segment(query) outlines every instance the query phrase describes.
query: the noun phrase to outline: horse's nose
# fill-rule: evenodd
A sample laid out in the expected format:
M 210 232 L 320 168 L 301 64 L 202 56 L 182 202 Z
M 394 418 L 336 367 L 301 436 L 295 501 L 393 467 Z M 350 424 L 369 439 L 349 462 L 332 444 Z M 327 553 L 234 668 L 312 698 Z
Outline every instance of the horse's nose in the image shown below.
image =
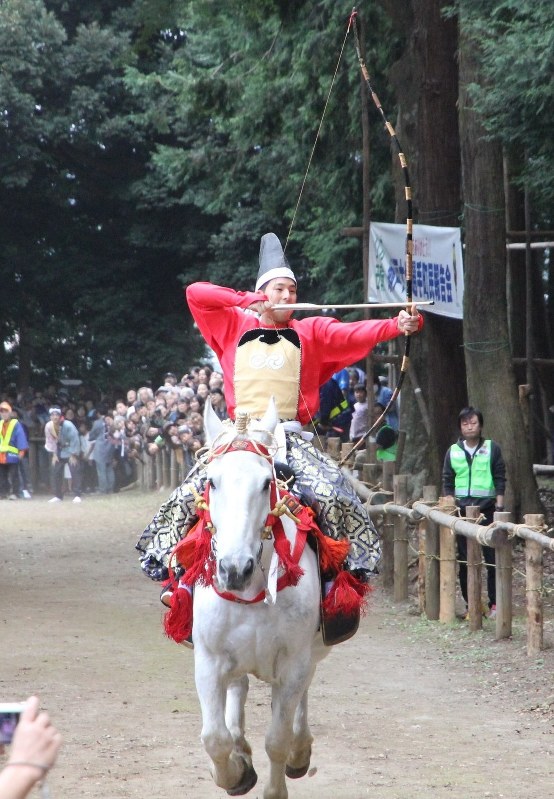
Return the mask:
M 255 565 L 254 559 L 250 557 L 240 561 L 229 558 L 222 558 L 219 563 L 219 577 L 221 582 L 227 590 L 241 590 L 246 586 L 254 571 Z

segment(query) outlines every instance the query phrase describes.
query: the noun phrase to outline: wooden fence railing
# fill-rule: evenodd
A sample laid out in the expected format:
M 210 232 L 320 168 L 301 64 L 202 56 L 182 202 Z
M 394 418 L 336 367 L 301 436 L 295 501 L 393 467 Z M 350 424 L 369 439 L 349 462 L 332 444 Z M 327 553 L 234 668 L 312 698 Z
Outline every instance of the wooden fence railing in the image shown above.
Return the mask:
M 392 592 L 395 601 L 401 602 L 409 599 L 409 579 L 408 574 L 410 537 L 417 547 L 418 569 L 418 598 L 420 611 L 429 619 L 447 623 L 455 621 L 456 581 L 456 535 L 465 535 L 468 540 L 468 597 L 469 629 L 474 632 L 482 628 L 481 578 L 483 562 L 481 545 L 494 547 L 496 556 L 496 640 L 512 636 L 513 605 L 512 601 L 513 561 L 513 542 L 519 539 L 525 542 L 525 583 L 528 655 L 536 655 L 544 646 L 544 596 L 547 589 L 544 583 L 544 557 L 549 552 L 554 552 L 554 538 L 547 535 L 543 516 L 539 514 L 526 514 L 522 525 L 511 523 L 511 513 L 495 513 L 493 525 L 483 526 L 472 520 L 479 517 L 479 508 L 468 508 L 468 517 L 462 518 L 445 511 L 445 498 L 437 498 L 437 488 L 425 486 L 423 499 L 412 503 L 410 508 L 406 503 L 408 475 L 393 475 L 393 500 L 374 504 L 375 497 L 382 498 L 384 492 L 373 492 L 358 481 L 354 481 L 359 495 L 366 500 L 369 513 L 381 532 L 383 552 L 381 570 L 383 587 Z
M 527 653 L 534 656 L 544 647 L 544 558 L 546 553 L 554 551 L 554 539 L 545 534 L 544 516 L 531 514 L 525 515 L 523 524 L 512 524 L 510 513 L 495 513 L 493 526 L 485 527 L 470 520 L 478 515 L 478 508 L 468 509 L 468 517 L 461 519 L 445 511 L 444 499 L 439 499 L 437 489 L 432 486 L 424 487 L 423 498 L 409 507 L 407 501 L 408 476 L 395 474 L 396 462 L 386 462 L 377 466 L 364 464 L 349 476 L 359 496 L 366 501 L 368 510 L 380 531 L 382 539 L 382 559 L 380 567 L 383 587 L 392 592 L 395 601 L 401 602 L 409 599 L 409 552 L 411 531 L 418 558 L 418 597 L 420 610 L 430 620 L 451 623 L 455 620 L 456 576 L 457 571 L 455 538 L 457 534 L 468 537 L 468 596 L 469 630 L 476 631 L 482 628 L 481 587 L 482 556 L 481 545 L 494 546 L 496 554 L 496 639 L 511 637 L 513 615 L 512 590 L 513 568 L 513 542 L 518 539 L 525 541 L 525 586 L 527 621 Z M 141 491 L 162 490 L 171 491 L 184 481 L 189 468 L 178 457 L 175 451 L 162 450 L 154 456 L 144 454 L 141 461 L 137 461 L 137 486 Z M 30 441 L 30 463 L 33 485 L 38 486 L 42 480 L 47 484 L 47 459 L 41 457 L 44 440 L 37 438 Z M 360 470 L 365 480 L 370 474 L 373 478 L 377 467 L 381 480 L 380 487 L 373 491 L 353 475 Z M 339 446 L 332 454 L 338 459 L 341 455 Z M 343 445 L 343 455 L 350 449 L 350 445 Z

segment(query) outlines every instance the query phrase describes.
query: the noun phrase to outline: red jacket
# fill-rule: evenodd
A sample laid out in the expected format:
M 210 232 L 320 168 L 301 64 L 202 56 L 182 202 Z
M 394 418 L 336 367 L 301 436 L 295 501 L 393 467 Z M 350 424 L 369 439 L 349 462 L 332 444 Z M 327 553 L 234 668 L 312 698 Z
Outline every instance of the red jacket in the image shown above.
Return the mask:
M 377 343 L 390 340 L 400 335 L 395 319 L 373 320 L 345 323 L 324 316 L 316 316 L 298 320 L 292 320 L 286 325 L 276 325 L 277 329 L 290 328 L 299 335 L 301 356 L 300 387 L 297 418 L 303 425 L 311 422 L 319 407 L 319 389 L 335 372 L 365 357 Z M 251 305 L 267 297 L 258 292 L 240 292 L 206 282 L 199 282 L 187 286 L 186 296 L 191 313 L 206 342 L 215 352 L 223 369 L 225 394 L 229 415 L 234 418 L 235 404 L 234 370 L 237 346 L 243 334 L 250 330 L 263 329 L 257 316 L 243 311 Z M 268 386 L 268 401 L 272 387 Z

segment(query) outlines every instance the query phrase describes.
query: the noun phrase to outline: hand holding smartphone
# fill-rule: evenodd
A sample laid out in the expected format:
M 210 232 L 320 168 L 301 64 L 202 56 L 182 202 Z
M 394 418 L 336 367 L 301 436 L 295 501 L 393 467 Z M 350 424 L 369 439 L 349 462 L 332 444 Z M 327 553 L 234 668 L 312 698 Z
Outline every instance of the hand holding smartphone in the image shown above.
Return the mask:
M 10 702 L 8 703 L 0 703 L 0 746 L 12 743 L 13 736 L 21 714 L 25 707 L 25 703 Z

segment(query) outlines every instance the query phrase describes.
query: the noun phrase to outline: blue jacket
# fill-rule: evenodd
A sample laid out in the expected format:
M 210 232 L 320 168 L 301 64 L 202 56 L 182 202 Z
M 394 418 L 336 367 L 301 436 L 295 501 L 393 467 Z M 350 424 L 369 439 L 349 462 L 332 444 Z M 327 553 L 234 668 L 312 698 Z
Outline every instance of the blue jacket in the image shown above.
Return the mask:
M 63 459 L 68 459 L 71 455 L 79 457 L 80 453 L 80 439 L 78 431 L 74 424 L 70 421 L 64 420 L 61 425 L 58 442 L 58 456 Z
M 28 449 L 28 440 L 24 429 L 21 423 L 17 419 L 5 441 L 2 436 L 3 425 L 0 421 L 0 463 L 17 463 L 19 460 L 19 451 Z M 15 448 L 18 452 L 10 452 L 7 448 Z M 6 424 L 8 431 L 11 420 L 9 420 Z

